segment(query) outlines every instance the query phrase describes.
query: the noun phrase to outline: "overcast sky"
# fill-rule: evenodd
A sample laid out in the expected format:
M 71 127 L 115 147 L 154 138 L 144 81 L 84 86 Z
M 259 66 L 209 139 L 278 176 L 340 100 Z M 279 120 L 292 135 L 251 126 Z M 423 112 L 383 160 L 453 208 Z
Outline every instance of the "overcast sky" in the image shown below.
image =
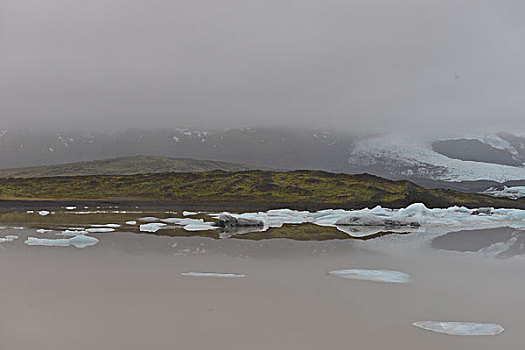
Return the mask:
M 525 1 L 391 0 L 334 1 L 328 0 L 184 0 L 0 0 L 0 119 L 5 126 L 100 127 L 116 128 L 134 126 L 197 126 L 224 127 L 270 125 L 294 125 L 352 130 L 388 130 L 392 128 L 468 128 L 525 129 Z

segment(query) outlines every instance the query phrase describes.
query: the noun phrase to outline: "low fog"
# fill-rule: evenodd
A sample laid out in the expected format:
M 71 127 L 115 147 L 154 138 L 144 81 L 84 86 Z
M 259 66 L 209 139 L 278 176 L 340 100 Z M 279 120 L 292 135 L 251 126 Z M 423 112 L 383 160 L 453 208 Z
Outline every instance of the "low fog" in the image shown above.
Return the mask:
M 525 44 L 525 1 L 422 1 L 356 0 L 332 1 L 311 0 L 255 1 L 100 0 L 82 1 L 60 0 L 1 0 L 0 9 L 0 127 L 107 128 L 190 126 L 216 128 L 247 126 L 295 126 L 368 132 L 372 131 L 440 129 L 448 130 L 489 128 L 501 130 L 521 130 L 525 106 Z

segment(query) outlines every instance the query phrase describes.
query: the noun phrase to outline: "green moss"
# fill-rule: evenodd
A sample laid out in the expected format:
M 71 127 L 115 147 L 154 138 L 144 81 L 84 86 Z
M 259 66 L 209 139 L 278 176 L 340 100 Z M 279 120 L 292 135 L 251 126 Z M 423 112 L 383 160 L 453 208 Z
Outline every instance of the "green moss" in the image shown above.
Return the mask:
M 426 190 L 407 181 L 391 181 L 365 174 L 361 175 L 338 174 L 319 171 L 292 171 L 286 172 L 252 171 L 232 172 L 212 171 L 193 173 L 171 173 L 107 176 L 100 175 L 90 176 L 16 179 L 0 179 L 0 199 L 102 200 L 123 200 L 165 201 L 180 204 L 189 203 L 197 205 L 211 203 L 217 204 L 226 203 L 257 207 L 288 207 L 311 210 L 330 207 L 354 208 L 371 207 L 378 205 L 395 208 L 403 207 L 415 202 L 421 202 L 430 207 L 443 207 L 455 205 L 463 205 L 473 207 L 485 206 L 506 207 L 524 207 L 523 202 L 446 190 Z

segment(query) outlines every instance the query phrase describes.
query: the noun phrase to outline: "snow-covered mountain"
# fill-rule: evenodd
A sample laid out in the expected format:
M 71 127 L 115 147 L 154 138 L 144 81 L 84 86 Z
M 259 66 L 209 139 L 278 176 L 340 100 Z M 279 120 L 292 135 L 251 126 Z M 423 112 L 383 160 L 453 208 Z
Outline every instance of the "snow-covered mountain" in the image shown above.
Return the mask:
M 506 133 L 490 134 L 463 134 L 434 135 L 422 134 L 393 134 L 368 137 L 360 139 L 349 156 L 349 164 L 352 171 L 365 171 L 392 179 L 420 179 L 451 182 L 474 181 L 485 180 L 489 181 L 502 182 L 525 179 L 525 137 L 518 136 Z
M 142 155 L 224 161 L 249 165 L 257 168 L 290 169 L 316 169 L 348 173 L 368 173 L 391 179 L 408 179 L 426 187 L 442 187 L 471 192 L 482 192 L 491 188 L 492 193 L 515 193 L 514 186 L 525 186 L 525 137 L 508 133 L 464 133 L 432 134 L 427 133 L 374 135 L 357 137 L 347 133 L 323 130 L 261 128 L 240 128 L 225 130 L 209 130 L 190 128 L 173 128 L 169 129 L 132 129 L 118 132 L 40 131 L 24 131 L 0 130 L 0 168 L 6 168 L 48 165 Z
M 181 158 L 189 158 L 224 161 L 245 164 L 263 168 L 294 169 L 320 169 L 344 172 L 347 165 L 347 158 L 352 149 L 354 138 L 348 134 L 331 132 L 326 130 L 251 128 L 241 128 L 226 130 L 209 130 L 190 128 L 174 128 L 170 129 L 133 129 L 117 132 L 41 131 L 26 131 L 0 130 L 0 168 L 6 168 L 48 165 L 142 155 Z

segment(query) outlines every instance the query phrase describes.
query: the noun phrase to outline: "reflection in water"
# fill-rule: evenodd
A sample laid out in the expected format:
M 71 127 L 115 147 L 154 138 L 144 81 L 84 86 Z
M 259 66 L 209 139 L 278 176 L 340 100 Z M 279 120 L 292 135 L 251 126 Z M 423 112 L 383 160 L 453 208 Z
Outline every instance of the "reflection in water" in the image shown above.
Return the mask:
M 435 238 L 432 242 L 432 247 L 436 249 L 463 252 L 477 252 L 500 257 L 510 257 L 525 254 L 525 231 L 507 227 L 502 228 L 473 230 L 466 230 L 448 233 L 444 235 Z

